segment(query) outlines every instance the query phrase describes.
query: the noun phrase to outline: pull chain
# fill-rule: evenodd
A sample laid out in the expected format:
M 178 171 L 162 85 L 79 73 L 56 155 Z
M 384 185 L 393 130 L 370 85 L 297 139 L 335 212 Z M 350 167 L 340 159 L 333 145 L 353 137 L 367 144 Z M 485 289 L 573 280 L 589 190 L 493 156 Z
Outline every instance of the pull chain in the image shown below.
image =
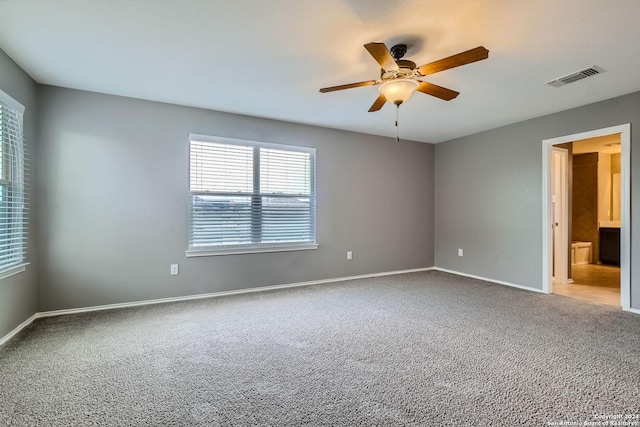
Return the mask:
M 396 118 L 395 122 L 396 130 L 396 142 L 399 142 L 399 105 L 400 104 L 396 105 Z

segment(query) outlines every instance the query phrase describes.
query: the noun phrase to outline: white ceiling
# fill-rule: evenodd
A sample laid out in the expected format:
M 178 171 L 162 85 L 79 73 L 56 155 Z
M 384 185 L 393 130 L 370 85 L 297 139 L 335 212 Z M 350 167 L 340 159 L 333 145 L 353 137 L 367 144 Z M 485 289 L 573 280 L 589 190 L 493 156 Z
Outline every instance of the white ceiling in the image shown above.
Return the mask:
M 364 87 L 320 95 L 318 88 L 379 78 L 379 67 L 362 46 L 367 42 L 404 43 L 410 45 L 406 57 L 420 65 L 481 45 L 490 50 L 489 59 L 432 75 L 424 80 L 462 92 L 458 98 L 448 102 L 416 92 L 400 109 L 400 138 L 434 143 L 640 90 L 640 24 L 640 0 L 320 0 L 0 0 L 0 47 L 39 83 L 198 107 L 394 137 L 394 107 L 388 103 L 379 113 L 366 112 L 377 96 L 376 87 Z M 606 73 L 559 88 L 549 88 L 543 83 L 593 64 L 604 68 Z
M 573 142 L 572 154 L 579 154 L 586 153 L 601 152 L 610 154 L 619 153 L 621 152 L 621 138 L 619 133 L 605 136 L 590 138 Z

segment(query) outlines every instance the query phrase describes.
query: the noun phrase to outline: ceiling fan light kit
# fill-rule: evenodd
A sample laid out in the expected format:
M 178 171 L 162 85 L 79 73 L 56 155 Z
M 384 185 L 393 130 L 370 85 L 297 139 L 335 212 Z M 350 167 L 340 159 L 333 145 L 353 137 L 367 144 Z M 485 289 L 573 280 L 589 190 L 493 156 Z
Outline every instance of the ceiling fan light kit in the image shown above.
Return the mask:
M 378 90 L 381 95 L 384 95 L 386 100 L 398 106 L 407 100 L 412 94 L 419 87 L 419 83 L 415 80 L 409 79 L 398 79 L 396 80 L 389 80 L 383 83 L 379 86 Z

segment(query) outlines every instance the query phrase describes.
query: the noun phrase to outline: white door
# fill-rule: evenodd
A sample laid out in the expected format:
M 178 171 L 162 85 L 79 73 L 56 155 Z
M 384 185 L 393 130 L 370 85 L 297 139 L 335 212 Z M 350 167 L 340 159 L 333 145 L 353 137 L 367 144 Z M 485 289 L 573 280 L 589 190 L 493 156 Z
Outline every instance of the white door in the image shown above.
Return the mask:
M 552 191 L 551 200 L 553 208 L 553 220 L 552 224 L 553 230 L 553 281 L 557 283 L 565 283 L 569 282 L 568 248 L 569 244 L 568 215 L 568 150 L 554 146 L 552 153 Z

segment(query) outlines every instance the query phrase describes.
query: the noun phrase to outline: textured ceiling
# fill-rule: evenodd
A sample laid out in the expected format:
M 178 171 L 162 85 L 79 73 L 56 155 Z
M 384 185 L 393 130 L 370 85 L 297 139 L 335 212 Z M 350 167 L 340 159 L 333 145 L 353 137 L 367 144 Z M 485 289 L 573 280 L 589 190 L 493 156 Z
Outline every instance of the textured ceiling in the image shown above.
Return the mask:
M 621 152 L 621 141 L 620 134 L 606 135 L 608 136 L 597 137 L 576 141 L 573 142 L 573 148 L 572 153 L 577 154 L 597 152 L 601 152 L 610 154 L 619 153 Z
M 379 67 L 362 46 L 370 41 L 409 44 L 406 57 L 420 65 L 481 45 L 491 50 L 487 60 L 435 74 L 424 80 L 462 92 L 460 96 L 449 103 L 417 92 L 400 109 L 400 138 L 434 143 L 640 90 L 640 24 L 640 0 L 341 0 L 253 0 L 0 0 L 0 48 L 40 83 L 375 134 L 395 137 L 394 108 L 390 103 L 377 113 L 366 112 L 378 94 L 375 86 L 322 94 L 317 91 L 322 87 L 379 78 Z M 545 87 L 545 82 L 593 64 L 604 68 L 606 73 L 560 88 Z

